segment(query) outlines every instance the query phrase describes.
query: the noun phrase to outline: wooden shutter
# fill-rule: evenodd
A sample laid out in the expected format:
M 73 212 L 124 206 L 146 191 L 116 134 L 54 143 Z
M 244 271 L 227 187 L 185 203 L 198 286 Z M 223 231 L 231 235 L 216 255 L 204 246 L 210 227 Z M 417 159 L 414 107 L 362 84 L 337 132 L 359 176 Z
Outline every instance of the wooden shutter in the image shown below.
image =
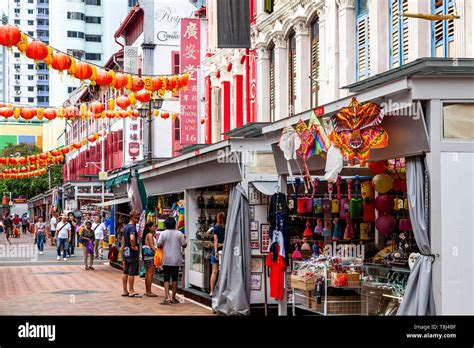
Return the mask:
M 357 80 L 361 80 L 369 77 L 370 69 L 370 62 L 369 39 L 369 19 L 368 12 L 357 17 L 356 21 L 357 21 L 356 35 L 357 39 L 357 71 L 356 69 L 357 76 Z
M 408 17 L 401 17 L 402 19 L 400 24 L 402 32 L 401 42 L 402 50 L 401 63 L 403 64 L 407 62 L 409 58 L 409 42 Z M 401 0 L 402 13 L 408 12 L 408 0 Z
M 455 56 L 454 45 L 455 36 L 454 27 L 454 19 L 451 19 L 446 22 L 447 28 L 447 35 L 446 40 L 447 50 L 446 55 L 447 53 L 447 57 L 451 57 L 451 58 Z M 446 10 L 447 14 L 452 15 L 456 14 L 455 13 L 453 0 L 452 0 L 447 4 L 447 8 Z
M 270 84 L 269 88 L 270 96 L 270 120 L 271 122 L 275 121 L 275 58 L 274 54 L 275 54 L 274 48 L 272 48 L 269 53 L 270 53 Z
M 316 29 L 320 22 L 317 19 L 312 25 L 311 50 L 311 55 L 310 60 L 311 58 L 311 107 L 314 108 L 318 106 L 318 92 L 319 88 L 318 81 L 320 75 L 319 70 L 320 70 L 319 47 L 319 33 Z
M 399 29 L 400 25 L 399 24 L 400 20 L 399 13 L 400 9 L 399 8 L 399 0 L 391 0 L 391 41 L 391 68 L 395 68 L 400 66 L 400 33 Z

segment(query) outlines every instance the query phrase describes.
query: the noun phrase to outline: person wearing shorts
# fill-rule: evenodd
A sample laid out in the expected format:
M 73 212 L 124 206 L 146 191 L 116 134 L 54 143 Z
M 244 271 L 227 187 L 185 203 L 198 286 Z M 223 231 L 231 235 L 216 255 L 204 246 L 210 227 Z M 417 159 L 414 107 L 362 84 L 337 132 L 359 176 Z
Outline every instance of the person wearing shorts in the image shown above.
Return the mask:
M 152 283 L 153 275 L 155 271 L 154 260 L 154 256 L 152 256 L 156 251 L 156 241 L 154 236 L 156 231 L 156 227 L 155 223 L 151 222 L 147 222 L 144 228 L 142 239 L 142 257 L 146 271 L 145 276 L 145 285 L 146 291 L 145 296 L 150 297 L 157 297 L 157 295 L 152 292 L 151 287 Z
M 168 218 L 165 222 L 165 231 L 161 232 L 158 241 L 158 248 L 163 248 L 163 262 L 164 278 L 165 298 L 161 304 L 179 303 L 176 298 L 179 266 L 182 266 L 182 254 L 181 250 L 187 245 L 184 234 L 176 229 L 176 220 L 173 218 Z M 171 300 L 169 296 L 170 279 L 172 283 L 172 293 Z
M 130 213 L 130 222 L 125 227 L 123 231 L 122 241 L 123 269 L 123 275 L 122 279 L 123 291 L 122 296 L 127 296 L 136 298 L 142 296 L 135 292 L 134 287 L 135 276 L 139 275 L 139 255 L 140 255 L 138 243 L 138 234 L 136 228 L 136 226 L 139 221 L 140 213 L 133 210 Z M 128 283 L 129 290 L 126 288 Z

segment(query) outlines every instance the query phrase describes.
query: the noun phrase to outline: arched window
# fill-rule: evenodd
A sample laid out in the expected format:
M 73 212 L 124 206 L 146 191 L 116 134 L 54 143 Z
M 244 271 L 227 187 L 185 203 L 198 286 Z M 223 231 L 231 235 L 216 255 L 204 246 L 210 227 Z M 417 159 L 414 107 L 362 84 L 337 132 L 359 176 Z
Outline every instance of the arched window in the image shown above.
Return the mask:
M 319 70 L 320 70 L 319 57 L 319 20 L 317 16 L 311 23 L 311 55 L 310 59 L 311 65 L 311 107 L 314 108 L 318 106 L 318 93 L 319 89 L 318 80 L 320 75 Z
M 288 48 L 289 56 L 288 61 L 289 65 L 288 69 L 289 75 L 288 82 L 289 80 L 289 115 L 293 115 L 295 110 L 296 88 L 297 71 L 296 60 L 296 40 L 295 33 L 294 32 L 289 36 L 288 43 L 289 43 Z
M 369 15 L 368 0 L 357 0 L 356 3 L 356 79 L 361 80 L 369 77 L 370 69 L 369 29 Z
M 269 50 L 269 57 L 270 73 L 269 80 L 270 84 L 269 88 L 270 106 L 270 122 L 274 122 L 276 120 L 275 117 L 275 53 L 274 46 L 272 46 Z
M 455 38 L 454 33 L 454 19 L 447 20 L 439 20 L 433 21 L 431 25 L 432 37 L 432 56 L 445 58 L 454 57 L 454 42 Z M 453 0 L 432 0 L 432 13 L 437 14 L 452 15 L 455 13 Z

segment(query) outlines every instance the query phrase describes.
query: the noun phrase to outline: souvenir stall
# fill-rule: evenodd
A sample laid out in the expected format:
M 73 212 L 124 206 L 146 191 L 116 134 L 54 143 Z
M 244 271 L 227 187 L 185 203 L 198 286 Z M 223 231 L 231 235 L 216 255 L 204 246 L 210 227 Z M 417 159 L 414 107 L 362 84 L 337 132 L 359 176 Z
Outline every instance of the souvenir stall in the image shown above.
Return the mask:
M 270 280 L 271 286 L 278 287 L 278 291 L 271 291 L 275 295 L 286 292 L 294 314 L 297 308 L 323 315 L 395 315 L 402 300 L 410 272 L 408 259 L 419 251 L 413 234 L 408 207 L 405 157 L 422 153 L 429 150 L 426 133 L 423 122 L 411 120 L 410 129 L 404 133 L 416 134 L 418 140 L 413 144 L 405 144 L 410 134 L 402 139 L 397 131 L 404 121 L 387 115 L 379 103 L 371 101 L 360 103 L 355 97 L 348 101 L 348 105 L 322 117 L 316 117 L 314 112 L 309 113 L 309 121 L 297 120 L 295 126 L 285 125 L 273 147 L 278 174 L 289 181 L 272 199 L 280 202 L 270 207 L 271 231 L 271 250 L 286 261 L 287 269 L 280 268 L 278 273 L 272 269 L 279 266 L 274 261 L 267 263 L 274 278 L 284 277 L 280 283 Z M 285 306 L 282 300 L 279 305 Z

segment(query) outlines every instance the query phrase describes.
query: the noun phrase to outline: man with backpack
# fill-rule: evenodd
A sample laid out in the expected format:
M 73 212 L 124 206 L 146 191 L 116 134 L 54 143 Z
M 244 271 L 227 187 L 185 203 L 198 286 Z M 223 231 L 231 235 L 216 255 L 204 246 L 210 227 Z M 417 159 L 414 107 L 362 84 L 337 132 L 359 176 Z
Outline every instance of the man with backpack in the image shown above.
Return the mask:
M 28 229 L 29 221 L 26 213 L 22 215 L 21 222 L 22 230 L 23 234 L 26 234 Z
M 140 215 L 139 211 L 132 210 L 130 213 L 130 222 L 123 228 L 122 244 L 123 266 L 123 275 L 122 279 L 123 287 L 123 291 L 122 296 L 127 297 L 125 296 L 138 298 L 143 297 L 134 291 L 134 285 L 135 277 L 139 275 L 139 257 L 140 253 L 138 243 L 138 235 L 136 226 L 139 221 Z M 129 290 L 126 288 L 128 283 Z

